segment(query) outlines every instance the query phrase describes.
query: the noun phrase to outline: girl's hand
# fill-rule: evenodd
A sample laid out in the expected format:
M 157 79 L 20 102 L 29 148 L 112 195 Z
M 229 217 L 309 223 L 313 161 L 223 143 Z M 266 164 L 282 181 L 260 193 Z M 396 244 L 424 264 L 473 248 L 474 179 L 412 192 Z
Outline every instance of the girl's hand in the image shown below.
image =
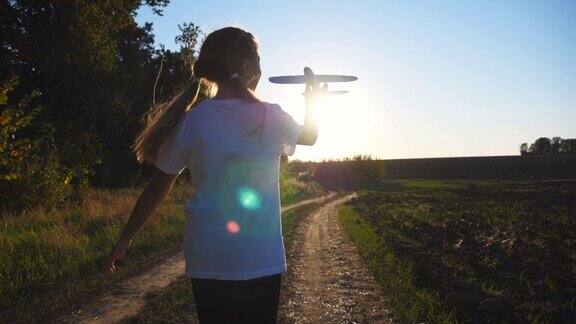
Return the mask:
M 146 187 L 139 196 L 130 216 L 120 235 L 120 238 L 118 242 L 108 255 L 104 266 L 106 271 L 113 272 L 115 269 L 115 262 L 122 259 L 125 253 L 131 244 L 131 241 L 154 212 L 170 191 L 178 175 L 174 174 L 168 174 L 158 169 Z
M 115 265 L 115 261 L 123 259 L 126 251 L 127 251 L 130 246 L 131 242 L 129 241 L 120 240 L 111 251 L 108 256 L 105 263 L 105 270 L 111 273 L 116 269 Z
M 319 84 L 315 78 L 315 76 L 313 72 L 309 67 L 305 67 L 304 70 L 304 74 L 306 78 L 306 85 L 305 98 L 308 105 L 321 91 L 320 85 Z

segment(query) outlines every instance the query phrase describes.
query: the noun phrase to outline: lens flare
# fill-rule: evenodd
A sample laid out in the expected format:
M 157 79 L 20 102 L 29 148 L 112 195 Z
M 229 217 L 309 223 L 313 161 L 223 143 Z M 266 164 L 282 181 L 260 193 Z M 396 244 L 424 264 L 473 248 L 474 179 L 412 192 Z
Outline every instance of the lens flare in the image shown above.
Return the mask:
M 226 225 L 227 229 L 228 232 L 232 234 L 236 234 L 240 231 L 240 227 L 238 223 L 235 221 L 231 220 L 229 221 L 228 221 Z
M 238 192 L 238 200 L 241 206 L 249 210 L 254 210 L 260 208 L 261 204 L 261 198 L 259 194 L 254 190 L 250 188 L 241 188 Z

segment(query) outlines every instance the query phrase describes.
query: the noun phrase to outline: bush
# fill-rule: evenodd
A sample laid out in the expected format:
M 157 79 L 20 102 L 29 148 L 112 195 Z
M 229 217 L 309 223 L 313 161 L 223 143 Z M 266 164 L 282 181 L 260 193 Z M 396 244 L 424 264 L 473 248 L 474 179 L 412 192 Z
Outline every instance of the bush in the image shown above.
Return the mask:
M 302 169 L 302 164 L 297 162 L 289 162 L 285 161 L 281 163 L 280 174 L 280 184 L 281 200 L 283 205 L 288 205 L 302 199 L 314 197 L 322 195 L 324 193 L 324 189 L 320 185 L 315 182 L 302 180 L 297 177 L 301 172 L 310 172 L 310 170 Z
M 314 173 L 313 179 L 328 189 L 336 189 L 340 188 L 347 189 L 358 189 L 363 188 L 374 189 L 381 185 L 382 179 L 384 176 L 384 165 L 378 161 L 373 159 L 367 155 L 358 155 L 351 158 L 346 158 L 340 161 L 324 161 L 316 166 Z
M 31 104 L 40 93 L 35 91 L 17 100 L 9 100 L 8 96 L 18 84 L 18 77 L 11 77 L 0 86 L 0 203 L 5 210 L 18 212 L 28 207 L 39 205 L 50 207 L 67 198 L 70 192 L 70 176 L 66 169 L 61 166 L 58 152 L 52 147 L 52 133 L 50 125 L 42 125 L 35 129 L 36 133 L 31 130 L 37 116 L 42 110 L 41 106 L 30 108 Z

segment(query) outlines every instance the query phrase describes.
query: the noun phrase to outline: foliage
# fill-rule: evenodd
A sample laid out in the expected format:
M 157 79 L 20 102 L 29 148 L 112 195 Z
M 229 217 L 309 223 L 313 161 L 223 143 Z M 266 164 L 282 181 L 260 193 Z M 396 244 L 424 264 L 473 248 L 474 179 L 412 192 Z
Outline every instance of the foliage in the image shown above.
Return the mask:
M 294 167 L 299 164 L 293 165 L 293 162 L 281 162 L 280 171 L 280 188 L 282 204 L 288 205 L 302 199 L 318 196 L 324 193 L 324 189 L 317 183 L 310 180 L 312 179 L 302 179 L 299 175 L 300 173 L 295 171 Z
M 39 205 L 49 207 L 67 198 L 70 187 L 69 183 L 70 177 L 66 169 L 61 167 L 58 152 L 53 148 L 52 141 L 53 137 L 49 125 L 39 125 L 40 132 L 34 133 L 29 131 L 35 124 L 38 115 L 42 110 L 42 106 L 30 107 L 40 94 L 38 91 L 33 91 L 19 99 L 12 98 L 12 94 L 19 82 L 17 77 L 11 77 L 0 86 L 0 203 L 5 210 L 18 211 L 30 206 Z
M 180 53 L 185 66 L 191 69 L 192 64 L 195 58 L 196 48 L 198 42 L 198 38 L 201 32 L 199 27 L 192 23 L 183 23 L 182 25 L 178 25 L 181 34 L 175 37 L 175 42 L 180 45 Z
M 372 188 L 377 186 L 380 182 L 384 175 L 384 170 L 383 165 L 379 165 L 373 162 L 376 161 L 369 155 L 357 155 L 352 158 L 352 177 L 360 184 L 365 187 Z
M 96 290 L 105 288 L 110 285 L 112 280 L 127 276 L 146 266 L 146 261 L 170 248 L 178 247 L 182 241 L 185 218 L 182 205 L 189 193 L 189 187 L 177 186 L 135 240 L 118 272 L 112 275 L 105 275 L 102 270 L 102 259 L 116 241 L 120 230 L 131 210 L 140 190 L 134 188 L 107 190 L 88 189 L 78 204 L 56 210 L 28 209 L 17 217 L 2 217 L 3 225 L 0 229 L 0 321 L 4 323 L 30 321 L 34 322 L 45 321 L 46 314 L 52 313 L 66 305 L 81 302 Z
M 527 143 L 522 143 L 520 147 L 520 152 L 522 155 L 533 154 L 576 154 L 576 139 L 563 139 L 559 137 L 545 138 L 547 137 L 541 137 L 529 146 Z
M 37 92 L 33 92 L 21 99 L 21 101 L 13 107 L 8 107 L 8 94 L 13 91 L 18 82 L 17 77 L 12 77 L 3 84 L 0 89 L 0 106 L 2 109 L 0 116 L 0 179 L 8 181 L 15 180 L 23 175 L 17 173 L 16 165 L 22 164 L 22 162 L 30 156 L 30 152 L 39 145 L 28 138 L 19 136 L 22 130 L 30 126 L 32 122 L 42 107 L 38 106 L 28 110 L 29 103 L 40 94 Z
M 344 188 L 348 189 L 369 188 L 374 188 L 378 186 L 384 176 L 384 164 L 380 163 L 368 155 L 357 155 L 351 158 L 347 158 L 340 160 L 334 160 L 324 161 L 315 167 L 313 179 L 328 189 Z
M 134 19 L 135 12 L 142 5 L 149 5 L 158 15 L 169 0 L 53 1 L 38 1 L 16 0 L 1 3 L 3 18 L 0 23 L 0 70 L 3 74 L 19 76 L 21 83 L 21 93 L 30 93 L 37 88 L 43 95 L 37 100 L 45 108 L 37 117 L 39 122 L 30 126 L 36 133 L 42 125 L 50 124 L 54 128 L 52 144 L 57 151 L 62 164 L 69 170 L 72 184 L 81 185 L 89 182 L 101 186 L 121 186 L 140 183 L 145 173 L 150 173 L 151 169 L 138 165 L 130 148 L 136 135 L 142 129 L 142 117 L 153 104 L 152 97 L 156 84 L 158 91 L 155 95 L 162 101 L 178 91 L 189 77 L 189 69 L 184 68 L 181 54 L 154 48 L 154 39 L 150 22 L 140 27 Z M 164 65 L 163 74 L 156 78 L 160 65 Z M 193 42 L 194 35 L 188 34 L 187 43 Z

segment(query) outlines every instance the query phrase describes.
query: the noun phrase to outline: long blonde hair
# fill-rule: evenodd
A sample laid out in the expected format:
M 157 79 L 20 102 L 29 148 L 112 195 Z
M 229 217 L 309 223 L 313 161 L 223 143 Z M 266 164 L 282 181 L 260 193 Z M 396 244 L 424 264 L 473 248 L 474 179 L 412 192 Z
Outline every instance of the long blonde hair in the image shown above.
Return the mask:
M 215 31 L 208 35 L 201 46 L 200 52 L 192 70 L 192 82 L 185 87 L 180 93 L 169 101 L 152 108 L 146 116 L 147 122 L 146 127 L 136 138 L 133 149 L 139 162 L 154 162 L 187 110 L 194 106 L 198 98 L 199 90 L 203 82 L 209 85 L 228 84 L 235 90 L 237 97 L 252 102 L 260 102 L 253 92 L 234 75 L 238 73 L 245 59 L 256 59 L 258 46 L 252 34 L 236 27 L 227 27 Z

